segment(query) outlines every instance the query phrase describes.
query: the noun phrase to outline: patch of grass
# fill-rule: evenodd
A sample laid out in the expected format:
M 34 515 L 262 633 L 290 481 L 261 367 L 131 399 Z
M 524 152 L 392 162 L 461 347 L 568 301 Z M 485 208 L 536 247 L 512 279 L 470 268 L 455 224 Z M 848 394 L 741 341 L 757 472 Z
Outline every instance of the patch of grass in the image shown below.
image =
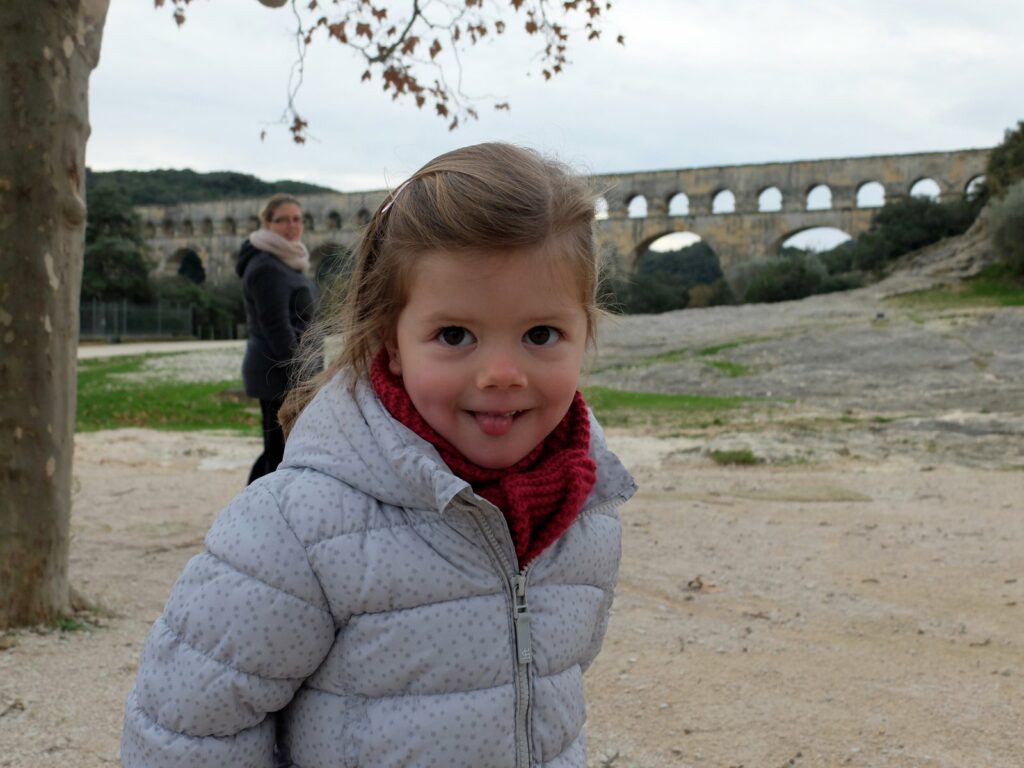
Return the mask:
M 671 350 L 653 355 L 646 356 L 633 361 L 615 364 L 600 368 L 594 371 L 598 372 L 631 369 L 664 363 L 669 363 L 678 362 L 686 358 L 688 351 L 684 348 Z
M 763 460 L 757 456 L 749 449 L 738 449 L 734 450 L 717 450 L 709 452 L 710 457 L 716 464 L 723 465 L 729 465 L 748 466 L 763 463 Z
M 586 388 L 584 394 L 589 405 L 599 414 L 607 414 L 622 409 L 658 412 L 666 411 L 705 412 L 732 409 L 749 402 L 750 398 L 736 396 L 732 397 L 674 394 L 649 393 L 614 389 L 605 387 L 596 386 Z
M 597 369 L 593 372 L 599 372 L 637 368 L 660 364 L 680 362 L 690 356 L 691 352 L 685 348 L 678 348 L 640 358 L 628 362 L 618 363 Z M 747 339 L 739 341 L 731 342 L 704 348 L 694 353 L 698 356 L 713 356 L 723 351 L 745 345 L 756 341 L 759 339 Z M 750 371 L 743 369 L 743 373 L 730 373 L 731 376 L 744 375 Z M 707 363 L 715 367 L 720 367 L 719 363 Z M 731 363 L 721 365 L 736 365 Z
M 690 427 L 703 427 L 710 423 L 723 424 L 722 416 L 727 412 L 753 402 L 749 397 L 721 397 L 697 395 L 645 393 L 593 386 L 584 388 L 585 398 L 601 422 L 608 426 L 646 425 L 668 430 Z
M 726 374 L 728 377 L 733 378 L 749 375 L 752 371 L 749 367 L 739 364 L 727 361 L 712 361 L 704 361 L 705 365 L 716 369 Z
M 142 371 L 147 356 L 127 357 L 81 361 L 78 377 L 77 431 L 138 427 L 182 431 L 205 430 L 229 430 L 248 435 L 259 435 L 260 417 L 255 401 L 244 397 L 240 380 L 195 383 L 176 381 L 146 382 L 127 381 L 115 375 Z
M 744 341 L 737 341 L 711 346 L 704 348 L 699 351 L 699 355 L 704 356 L 711 356 L 716 355 L 725 350 L 739 347 L 748 342 Z
M 977 276 L 965 281 L 957 286 L 946 286 L 893 297 L 887 301 L 906 307 L 929 309 L 939 309 L 965 307 L 983 307 L 1024 306 L 1024 278 L 1015 275 L 1004 265 L 994 265 L 987 268 Z
M 57 620 L 54 625 L 54 629 L 64 632 L 91 631 L 98 626 L 84 618 L 76 616 L 64 616 Z

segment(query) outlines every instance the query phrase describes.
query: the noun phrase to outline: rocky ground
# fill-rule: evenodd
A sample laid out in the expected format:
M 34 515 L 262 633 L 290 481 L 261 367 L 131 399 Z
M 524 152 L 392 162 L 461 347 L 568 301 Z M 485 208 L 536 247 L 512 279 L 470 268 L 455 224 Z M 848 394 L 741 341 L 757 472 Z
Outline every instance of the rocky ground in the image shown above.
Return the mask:
M 899 308 L 883 296 L 957 275 L 948 253 L 871 289 L 780 305 L 709 309 L 616 320 L 605 325 L 590 382 L 646 391 L 744 395 L 753 398 L 738 412 L 708 424 L 641 421 L 609 428 L 610 441 L 638 477 L 643 490 L 624 510 L 624 555 L 621 582 L 604 651 L 589 674 L 591 766 L 764 768 L 839 766 L 914 768 L 1020 768 L 1024 680 L 1024 309 L 925 310 Z M 253 440 L 221 435 L 122 430 L 78 435 L 71 550 L 73 584 L 94 609 L 76 631 L 28 630 L 0 636 L 0 768 L 47 768 L 116 765 L 122 703 L 133 681 L 140 645 L 183 564 L 198 548 L 212 517 L 242 486 L 257 446 Z M 745 449 L 761 464 L 723 467 L 710 459 L 713 450 Z

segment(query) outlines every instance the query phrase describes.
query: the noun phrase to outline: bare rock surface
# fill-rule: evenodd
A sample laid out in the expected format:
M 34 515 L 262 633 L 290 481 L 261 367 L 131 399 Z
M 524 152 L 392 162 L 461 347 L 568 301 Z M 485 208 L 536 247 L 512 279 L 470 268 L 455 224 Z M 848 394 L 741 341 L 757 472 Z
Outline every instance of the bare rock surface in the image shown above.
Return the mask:
M 679 311 L 655 316 L 632 316 L 609 319 L 601 329 L 600 354 L 591 362 L 590 384 L 655 393 L 749 397 L 754 427 L 745 434 L 742 425 L 733 424 L 723 439 L 729 444 L 759 445 L 763 459 L 827 457 L 844 452 L 880 459 L 898 452 L 932 462 L 940 460 L 1001 468 L 1024 468 L 1024 308 L 919 309 L 902 307 L 883 298 L 906 277 L 901 273 L 883 284 L 838 295 L 819 296 L 796 302 Z M 713 429 L 702 433 L 709 441 L 720 440 Z

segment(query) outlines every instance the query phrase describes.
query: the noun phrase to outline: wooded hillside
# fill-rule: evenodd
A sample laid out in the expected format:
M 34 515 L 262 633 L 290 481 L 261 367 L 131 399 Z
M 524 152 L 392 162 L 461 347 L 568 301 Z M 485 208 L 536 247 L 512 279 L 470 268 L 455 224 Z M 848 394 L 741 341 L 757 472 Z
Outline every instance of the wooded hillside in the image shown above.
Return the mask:
M 307 183 L 287 180 L 268 182 L 249 174 L 226 171 L 202 173 L 187 169 L 163 169 L 148 171 L 123 170 L 99 172 L 86 169 L 87 194 L 91 197 L 92 192 L 99 187 L 111 186 L 122 192 L 129 200 L 130 205 L 171 205 L 179 203 L 250 197 L 263 197 L 279 192 L 294 194 L 307 194 L 336 191 L 329 188 Z

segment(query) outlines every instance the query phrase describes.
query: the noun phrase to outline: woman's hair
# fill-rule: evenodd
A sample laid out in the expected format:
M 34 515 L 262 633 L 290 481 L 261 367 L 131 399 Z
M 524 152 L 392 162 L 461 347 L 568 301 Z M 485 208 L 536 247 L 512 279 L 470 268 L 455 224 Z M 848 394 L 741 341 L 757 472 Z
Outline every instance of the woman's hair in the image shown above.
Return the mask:
M 595 196 L 585 180 L 573 174 L 567 167 L 530 149 L 502 143 L 484 143 L 451 151 L 430 161 L 388 195 L 374 213 L 356 249 L 354 267 L 349 279 L 336 285 L 346 292 L 339 311 L 322 317 L 305 333 L 299 355 L 299 375 L 278 416 L 287 434 L 301 410 L 336 373 L 347 366 L 365 376 L 377 352 L 394 333 L 399 314 L 406 303 L 411 272 L 419 255 L 441 251 L 457 254 L 508 252 L 541 247 L 575 278 L 588 319 L 588 336 L 593 340 L 599 311 L 597 301 L 599 267 L 593 236 Z M 329 349 L 331 339 L 340 339 L 341 349 L 324 371 L 320 370 L 325 341 Z
M 288 204 L 294 204 L 301 209 L 301 203 L 292 195 L 285 193 L 276 193 L 269 198 L 260 211 L 259 216 L 261 222 L 265 226 L 271 222 L 277 209 L 283 205 Z

